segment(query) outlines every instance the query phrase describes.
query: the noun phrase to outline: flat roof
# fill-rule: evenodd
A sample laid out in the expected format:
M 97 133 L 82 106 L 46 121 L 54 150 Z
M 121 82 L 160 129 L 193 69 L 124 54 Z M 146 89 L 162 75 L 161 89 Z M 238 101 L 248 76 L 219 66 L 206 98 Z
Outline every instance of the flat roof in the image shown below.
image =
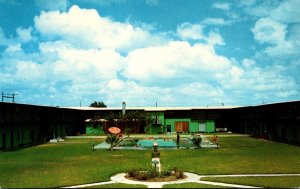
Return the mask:
M 203 109 L 230 109 L 237 108 L 240 106 L 209 106 L 205 107 L 126 107 L 125 110 L 136 110 L 153 111 L 159 111 L 176 110 L 182 110 Z M 65 108 L 81 110 L 122 110 L 122 108 L 120 107 L 65 107 Z

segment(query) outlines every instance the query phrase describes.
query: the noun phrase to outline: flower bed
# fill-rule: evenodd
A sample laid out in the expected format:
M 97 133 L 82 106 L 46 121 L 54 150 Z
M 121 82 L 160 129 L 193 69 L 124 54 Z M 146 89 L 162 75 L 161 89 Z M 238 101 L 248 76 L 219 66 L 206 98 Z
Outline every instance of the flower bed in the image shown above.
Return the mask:
M 128 179 L 140 181 L 157 182 L 173 181 L 182 179 L 186 178 L 186 177 L 183 172 L 177 168 L 169 169 L 164 169 L 160 172 L 159 172 L 153 167 L 151 167 L 147 169 L 133 169 L 127 172 L 127 174 L 125 177 Z

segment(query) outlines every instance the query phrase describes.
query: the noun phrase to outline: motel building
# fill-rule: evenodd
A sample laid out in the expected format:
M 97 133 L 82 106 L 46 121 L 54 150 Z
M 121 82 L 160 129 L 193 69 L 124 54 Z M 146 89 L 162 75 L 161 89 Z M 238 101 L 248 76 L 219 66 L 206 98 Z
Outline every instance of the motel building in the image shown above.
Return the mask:
M 24 104 L 4 102 L 0 102 L 0 151 L 14 150 L 30 146 L 49 142 L 52 139 L 68 136 L 73 136 L 82 134 L 97 135 L 104 135 L 108 133 L 108 128 L 115 125 L 121 129 L 122 134 L 130 133 L 131 134 L 173 134 L 178 132 L 183 133 L 210 133 L 226 131 L 230 131 L 234 133 L 248 134 L 253 137 L 261 138 L 296 145 L 300 145 L 300 101 L 291 101 L 289 102 L 284 102 L 251 106 L 235 107 L 224 106 L 216 107 L 134 107 L 104 108 L 82 107 L 55 107 Z M 143 116 L 147 115 L 147 119 L 142 119 L 139 117 L 134 117 L 129 118 L 129 115 L 134 115 L 138 113 Z
M 217 129 L 217 131 L 222 130 L 226 131 L 228 129 L 222 125 L 220 121 L 222 119 L 218 113 L 221 110 L 231 109 L 235 107 L 228 107 L 222 106 L 220 107 L 132 107 L 126 108 L 126 112 L 143 112 L 149 116 L 150 120 L 148 124 L 144 123 L 139 124 L 137 129 L 131 130 L 131 133 L 163 134 L 180 133 L 214 133 Z M 104 134 L 107 132 L 104 128 L 108 121 L 109 120 L 105 119 L 106 115 L 112 113 L 116 115 L 125 111 L 121 108 L 98 108 L 86 107 L 81 109 L 81 110 L 97 112 L 99 116 L 95 119 L 91 118 L 85 120 L 86 130 L 86 134 Z M 114 125 L 120 127 L 122 132 L 125 133 L 126 128 L 132 126 L 134 127 L 132 123 L 129 121 L 126 126 L 117 120 L 114 120 Z

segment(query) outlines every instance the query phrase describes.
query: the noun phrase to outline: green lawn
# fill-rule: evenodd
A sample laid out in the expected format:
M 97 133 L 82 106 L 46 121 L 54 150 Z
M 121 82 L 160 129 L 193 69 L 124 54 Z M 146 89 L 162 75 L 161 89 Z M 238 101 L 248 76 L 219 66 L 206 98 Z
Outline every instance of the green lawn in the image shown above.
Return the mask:
M 300 186 L 300 176 L 283 176 L 281 177 L 273 176 L 271 177 L 222 177 L 210 177 L 202 178 L 201 180 L 218 182 L 243 185 L 255 186 L 273 188 L 295 188 Z
M 101 185 L 90 187 L 87 188 L 147 188 L 146 185 L 133 185 L 129 184 L 117 183 L 113 183 L 115 184 L 109 184 Z
M 53 144 L 45 144 L 10 152 L 4 152 L 0 153 L 0 187 L 5 188 L 13 188 L 36 187 L 42 188 L 49 187 L 58 187 L 83 184 L 104 181 L 109 181 L 111 176 L 115 174 L 139 167 L 144 167 L 151 162 L 151 150 L 117 150 L 113 151 L 105 150 L 92 151 L 92 143 L 99 143 L 104 139 L 67 139 L 65 142 Z M 221 148 L 219 149 L 161 150 L 161 158 L 162 166 L 169 167 L 178 167 L 185 171 L 192 172 L 199 174 L 240 174 L 263 173 L 300 173 L 300 165 L 299 161 L 300 153 L 300 147 L 247 137 L 238 137 L 219 137 Z
M 225 187 L 213 185 L 210 185 L 197 183 L 185 183 L 181 184 L 168 184 L 163 186 L 163 188 L 227 188 Z

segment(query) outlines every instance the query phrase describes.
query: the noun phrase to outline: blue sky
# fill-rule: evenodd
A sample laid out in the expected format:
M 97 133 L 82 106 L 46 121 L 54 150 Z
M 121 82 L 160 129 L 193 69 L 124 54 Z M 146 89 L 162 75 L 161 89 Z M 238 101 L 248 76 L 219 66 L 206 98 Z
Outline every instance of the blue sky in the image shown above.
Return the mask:
M 117 0 L 0 0 L 0 91 L 7 93 L 17 93 L 16 102 L 20 103 L 53 106 L 87 106 L 94 101 L 103 101 L 110 107 L 120 107 L 123 100 L 128 106 L 155 106 L 156 102 L 160 106 L 218 106 L 222 104 L 239 106 L 300 100 L 300 0 L 229 0 Z

